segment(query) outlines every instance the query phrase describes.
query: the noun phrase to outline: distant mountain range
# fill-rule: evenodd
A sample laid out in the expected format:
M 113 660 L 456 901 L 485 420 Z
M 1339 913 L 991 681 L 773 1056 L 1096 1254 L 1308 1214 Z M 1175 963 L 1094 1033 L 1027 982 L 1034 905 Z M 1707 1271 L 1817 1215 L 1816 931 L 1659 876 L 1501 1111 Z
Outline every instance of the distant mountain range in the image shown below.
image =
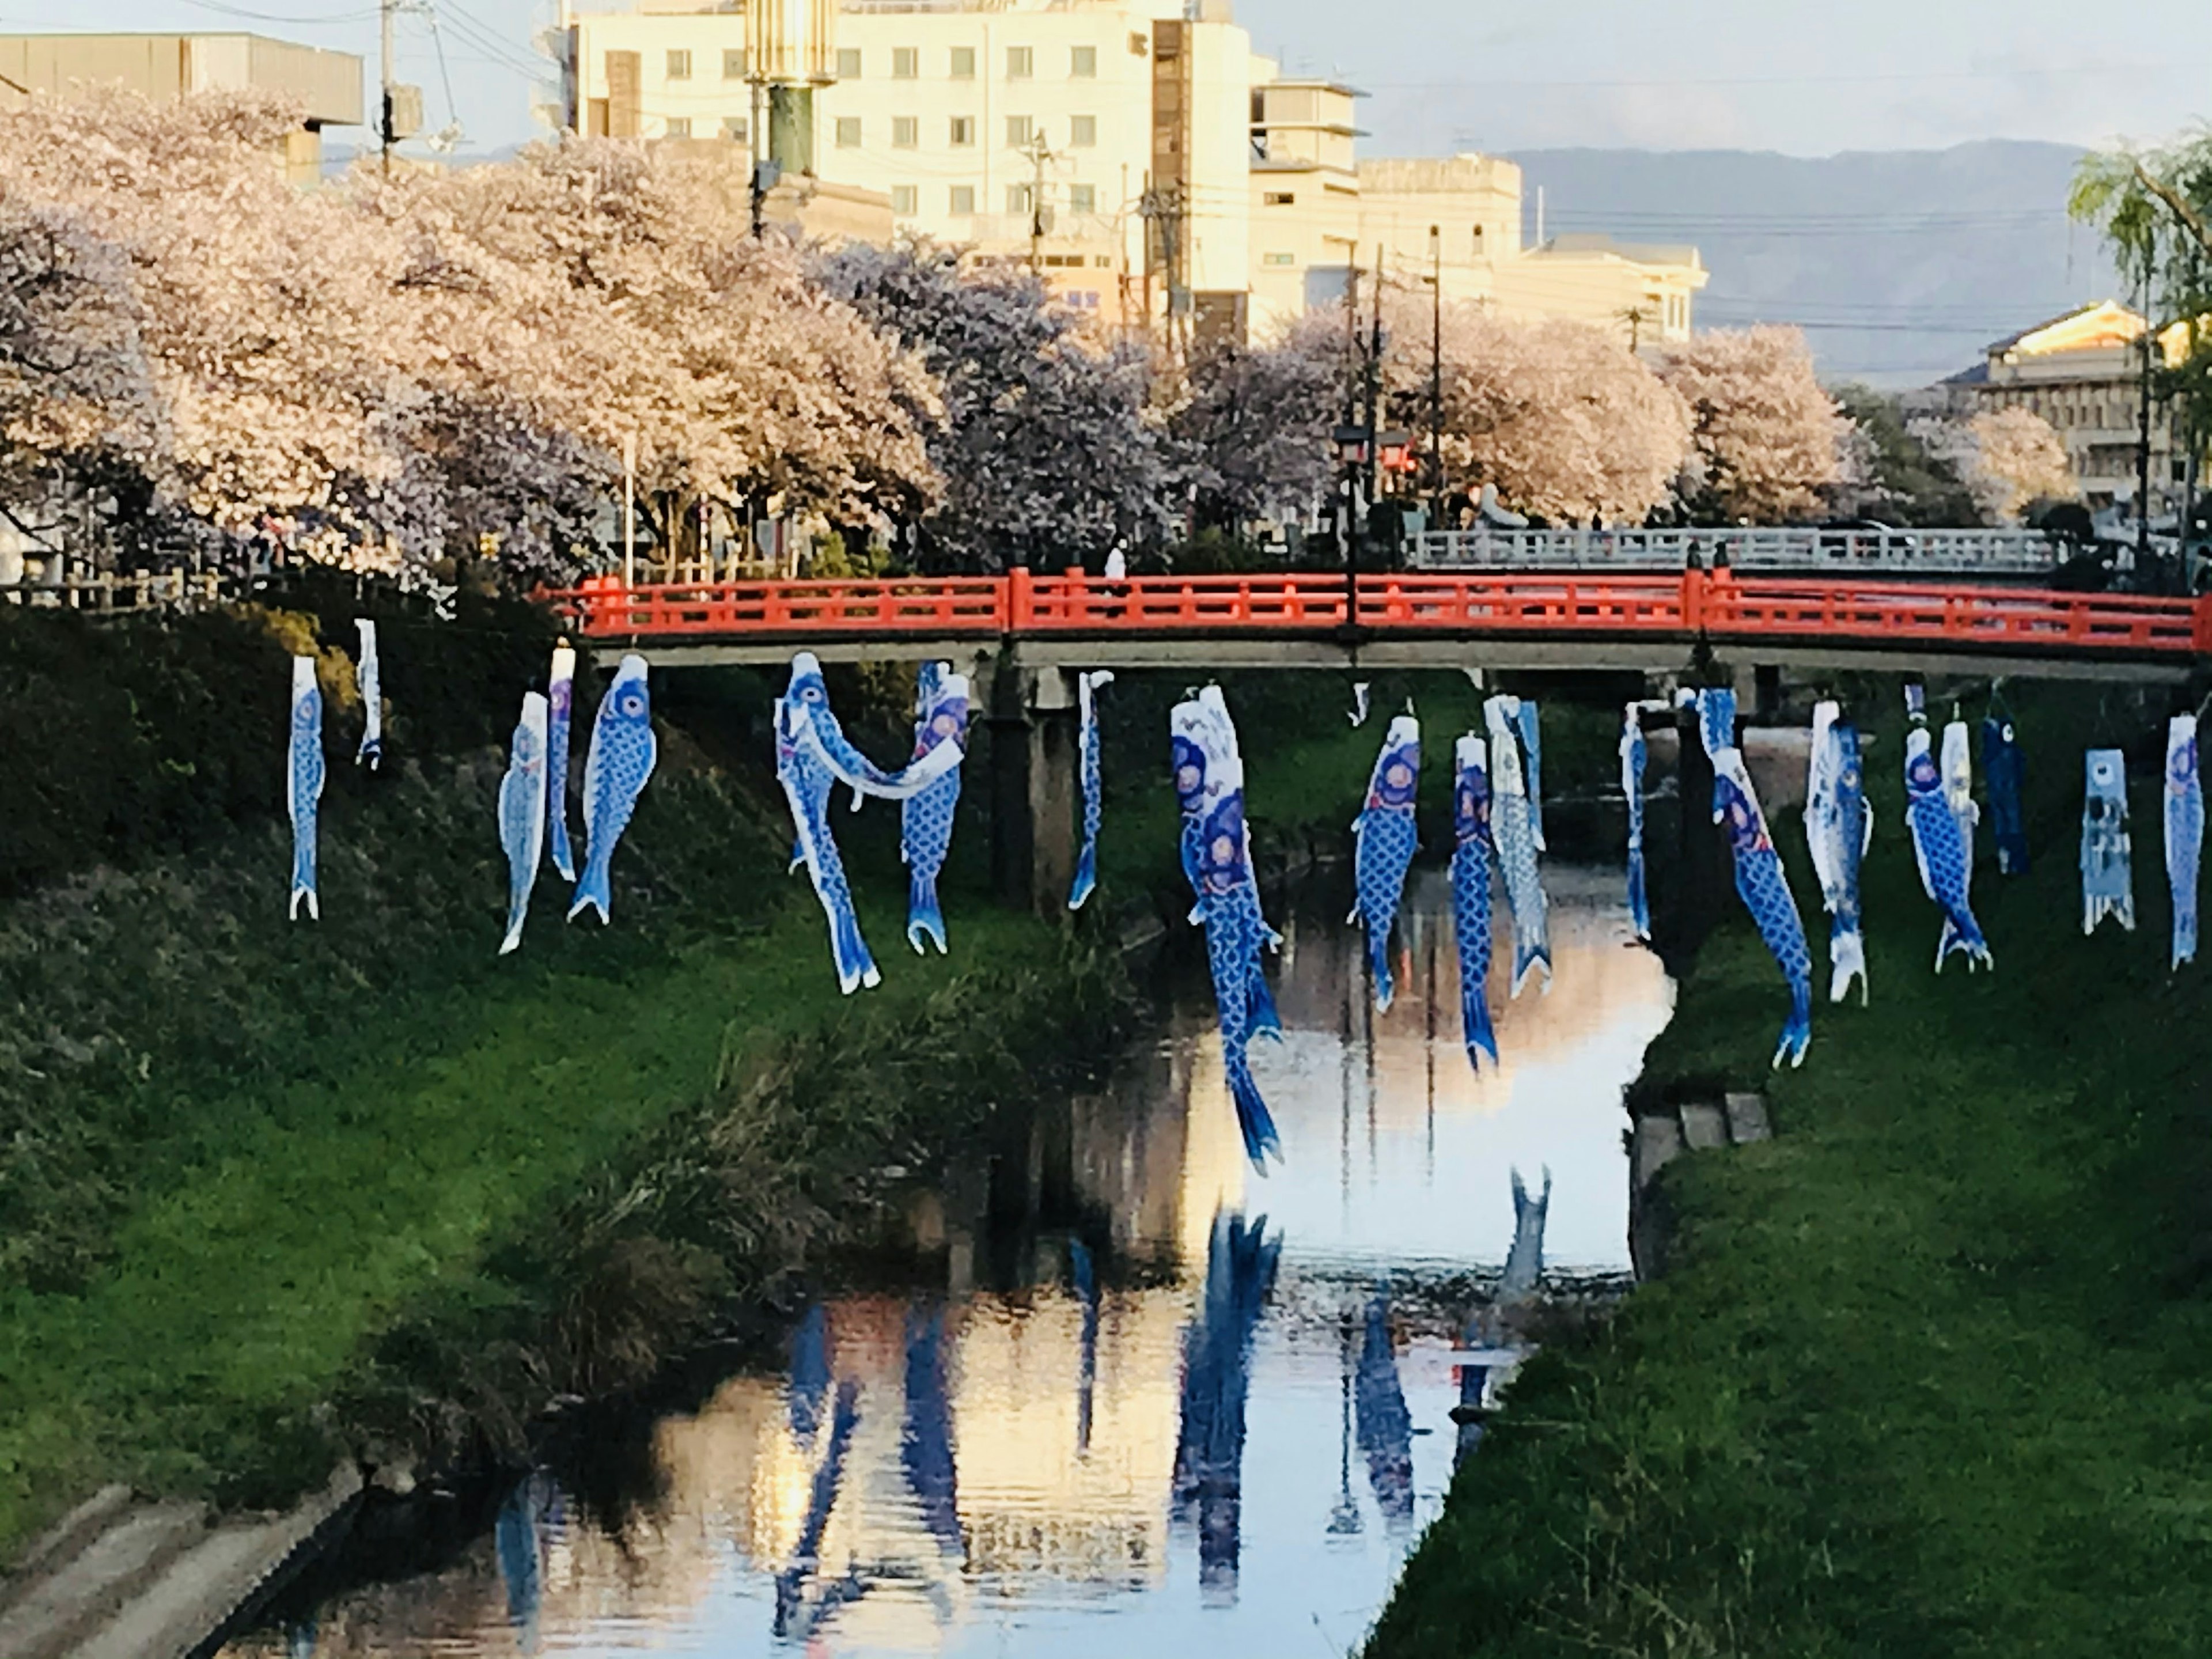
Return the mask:
M 1538 186 L 1543 187 L 1545 234 L 1605 231 L 1623 242 L 1696 243 L 1712 276 L 1694 312 L 1700 327 L 1784 321 L 1803 326 L 1826 377 L 1896 388 L 1923 385 L 1978 362 L 1984 345 L 2087 301 L 2122 295 L 2122 285 L 2092 230 L 2070 224 L 2064 208 L 2078 150 L 2043 142 L 1986 141 L 1937 151 L 1849 152 L 1816 160 L 1750 151 L 1534 150 L 1513 154 L 1524 172 L 1525 234 L 1534 240 Z

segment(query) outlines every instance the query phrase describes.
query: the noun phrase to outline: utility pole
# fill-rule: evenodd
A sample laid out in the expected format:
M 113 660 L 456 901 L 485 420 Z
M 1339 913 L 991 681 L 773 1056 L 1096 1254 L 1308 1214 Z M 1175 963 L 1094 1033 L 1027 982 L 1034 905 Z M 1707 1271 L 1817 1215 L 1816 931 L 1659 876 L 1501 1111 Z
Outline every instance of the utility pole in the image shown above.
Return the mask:
M 1054 158 L 1041 133 L 1033 133 L 1027 151 L 1034 169 L 1030 197 L 1030 220 L 1029 269 L 1033 276 L 1040 276 L 1042 268 L 1042 243 L 1046 228 L 1044 198 L 1046 163 Z
M 1345 624 L 1348 630 L 1358 623 L 1358 550 L 1354 507 L 1357 476 L 1357 449 L 1340 446 L 1346 467 L 1337 489 L 1337 518 L 1346 579 Z M 1353 259 L 1347 267 L 1346 363 L 1349 372 L 1358 362 L 1358 300 L 1360 271 L 1355 248 Z M 1346 373 L 1344 421 L 1339 434 L 1357 434 L 1359 402 L 1358 383 L 1351 372 Z
M 1432 263 L 1432 344 L 1430 396 L 1431 411 L 1430 479 L 1431 495 L 1431 508 L 1434 529 L 1443 529 L 1444 470 L 1441 451 L 1442 412 L 1441 307 L 1442 288 L 1441 228 L 1432 224 L 1430 234 Z
M 1366 517 L 1371 519 L 1372 507 L 1379 494 L 1381 370 L 1382 344 L 1383 245 L 1377 241 L 1372 310 L 1371 341 L 1366 367 L 1365 427 L 1367 434 L 1364 466 L 1362 470 Z
M 2153 349 L 2158 331 L 2151 313 L 2150 260 L 2146 258 L 2144 279 L 2141 289 L 2144 321 L 2140 382 L 2136 552 L 2138 581 L 2147 574 L 2149 546 L 2148 515 L 2150 507 Z
M 380 0 L 380 105 L 379 131 L 381 173 L 388 178 L 393 141 L 393 119 L 392 63 L 393 48 L 393 15 L 396 0 Z

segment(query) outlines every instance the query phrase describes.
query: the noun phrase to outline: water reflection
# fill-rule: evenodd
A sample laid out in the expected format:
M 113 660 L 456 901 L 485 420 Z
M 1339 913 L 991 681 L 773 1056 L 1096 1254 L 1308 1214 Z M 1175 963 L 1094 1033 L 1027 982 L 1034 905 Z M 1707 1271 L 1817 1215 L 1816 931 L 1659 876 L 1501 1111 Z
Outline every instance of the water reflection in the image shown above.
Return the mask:
M 1222 1082 L 1218 1036 L 1202 988 L 1108 1086 L 1042 1109 L 990 1160 L 915 1203 L 913 1268 L 903 1279 L 823 1297 L 797 1322 L 779 1372 L 731 1376 L 701 1408 L 654 1427 L 649 1480 L 594 1523 L 543 1473 L 515 1489 L 489 1538 L 438 1575 L 348 1590 L 277 1632 L 234 1644 L 233 1656 L 517 1653 L 906 1654 L 1270 1654 L 1354 1647 L 1449 1478 L 1463 1389 L 1480 1404 L 1487 1370 L 1465 1357 L 1511 1334 L 1492 1310 L 1568 1275 L 1626 1269 L 1626 1188 L 1619 1093 L 1671 1006 L 1656 961 L 1631 945 L 1615 875 L 1553 872 L 1556 988 L 1510 1002 L 1492 985 L 1502 1066 L 1476 1079 L 1461 1051 L 1449 895 L 1434 876 L 1409 885 L 1397 1004 L 1376 1015 L 1340 894 L 1290 908 L 1278 988 L 1285 1040 L 1253 1055 L 1290 1156 L 1265 1182 L 1251 1176 Z

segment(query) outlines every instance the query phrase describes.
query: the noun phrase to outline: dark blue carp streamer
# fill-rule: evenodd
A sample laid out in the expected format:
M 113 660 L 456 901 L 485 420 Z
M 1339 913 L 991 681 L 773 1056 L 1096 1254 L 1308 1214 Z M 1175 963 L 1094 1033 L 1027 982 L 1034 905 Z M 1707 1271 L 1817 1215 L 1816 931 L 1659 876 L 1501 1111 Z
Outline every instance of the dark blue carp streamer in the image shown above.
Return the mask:
M 1374 767 L 1363 810 L 1352 826 L 1355 840 L 1355 905 L 1348 921 L 1358 921 L 1364 928 L 1377 1010 L 1388 1011 L 1395 994 L 1389 957 L 1389 943 L 1407 872 L 1419 844 L 1413 809 L 1420 762 L 1419 723 L 1409 714 L 1393 718 Z
M 2194 959 L 2197 946 L 2198 887 L 2205 810 L 2199 768 L 2197 715 L 2187 714 L 2175 715 L 2170 720 L 2163 788 L 2165 848 L 2172 908 L 2172 969 Z
M 1801 1066 L 1810 1043 L 1811 957 L 1802 921 L 1735 736 L 1735 696 L 1729 690 L 1709 690 L 1699 694 L 1702 736 L 1714 770 L 1713 816 L 1725 829 L 1734 860 L 1736 889 L 1783 974 L 1790 994 L 1790 1006 L 1771 1064 Z
M 1451 873 L 1455 938 L 1459 958 L 1463 1037 L 1470 1063 L 1480 1073 L 1482 1055 L 1496 1066 L 1499 1057 L 1487 999 L 1492 933 L 1491 798 L 1485 740 L 1470 733 L 1459 737 L 1455 746 L 1454 850 Z
M 2125 932 L 2135 930 L 2131 871 L 2131 844 L 2123 750 L 2110 748 L 2087 750 L 2085 757 L 2085 789 L 2080 854 L 2082 894 L 2082 933 L 2088 936 L 2107 915 L 2117 920 Z
M 1968 896 L 1968 849 L 1936 763 L 1929 732 L 1923 726 L 1906 733 L 1905 776 L 1907 799 L 1906 819 L 1924 890 L 1944 915 L 1934 965 L 1939 974 L 1951 953 L 1965 954 L 1970 968 L 1994 966 L 1992 954 L 1970 907 Z
M 1855 726 L 1841 718 L 1839 704 L 1825 700 L 1815 706 L 1804 821 L 1809 849 L 1830 918 L 1831 1002 L 1841 1002 L 1853 981 L 1858 982 L 1863 1006 L 1869 994 L 1859 896 L 1860 867 L 1872 836 L 1872 821 L 1866 807 L 1858 735 Z
M 952 672 L 949 661 L 924 663 L 918 681 L 914 761 L 926 763 L 941 747 L 949 747 L 955 757 L 951 768 L 902 802 L 901 854 L 909 871 L 908 943 L 917 955 L 925 954 L 925 939 L 944 955 L 948 949 L 937 883 L 948 854 L 961 788 L 960 757 L 965 757 L 969 722 L 969 687 L 967 677 Z
M 1080 909 L 1097 886 L 1097 841 L 1102 821 L 1103 784 L 1101 744 L 1096 701 L 1096 692 L 1114 679 L 1111 671 L 1101 671 L 1078 674 L 1079 743 L 1082 817 L 1082 840 L 1066 903 L 1070 910 Z
M 2023 808 L 2024 757 L 2011 720 L 1993 716 L 1984 720 L 1981 735 L 1981 757 L 1991 834 L 2001 875 L 2023 875 L 2029 871 L 2029 854 Z
M 574 882 L 575 870 L 566 814 L 569 773 L 569 759 L 575 652 L 564 644 L 553 650 L 549 677 L 547 744 L 549 854 L 562 881 Z
M 611 867 L 613 854 L 656 763 L 657 741 L 652 726 L 647 666 L 642 656 L 624 654 L 596 713 L 584 778 L 585 858 L 568 917 L 571 921 L 588 908 L 597 908 L 603 924 L 611 921 Z
M 1190 919 L 1206 928 L 1208 959 L 1223 1044 L 1224 1078 L 1247 1156 L 1261 1174 L 1268 1154 L 1281 1155 L 1279 1135 L 1249 1066 L 1249 1041 L 1264 1021 L 1277 1024 L 1260 964 L 1262 945 L 1273 936 L 1263 920 L 1251 866 L 1244 813 L 1243 773 L 1226 706 L 1216 694 L 1178 704 L 1170 714 L 1171 753 L 1178 798 L 1185 811 L 1181 850 L 1198 898 Z
M 294 836 L 289 917 L 295 921 L 303 901 L 311 920 L 319 920 L 317 864 L 319 797 L 325 780 L 325 763 L 322 744 L 322 699 L 316 676 L 316 661 L 312 656 L 295 656 L 292 660 L 292 684 L 288 739 L 287 804 Z

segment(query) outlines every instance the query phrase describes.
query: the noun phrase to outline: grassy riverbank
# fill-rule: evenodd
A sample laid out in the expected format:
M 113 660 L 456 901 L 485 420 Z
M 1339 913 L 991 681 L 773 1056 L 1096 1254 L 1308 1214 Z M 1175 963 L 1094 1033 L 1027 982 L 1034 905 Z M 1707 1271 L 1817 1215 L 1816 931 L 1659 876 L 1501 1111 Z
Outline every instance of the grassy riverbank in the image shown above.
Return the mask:
M 1367 1650 L 1376 1659 L 1453 1655 L 2177 1655 L 2212 1650 L 2203 1557 L 2212 1535 L 2212 1206 L 2210 960 L 2170 975 L 2156 775 L 2166 712 L 2111 693 L 2014 690 L 2028 757 L 2033 873 L 2004 879 L 1983 863 L 1974 899 L 1998 963 L 1993 975 L 1929 971 L 1937 927 L 1900 826 L 1899 722 L 1885 717 L 1869 765 L 1878 828 L 1863 885 L 1873 1005 L 1816 1008 L 1814 1046 L 1802 1073 L 1765 1073 L 1784 1001 L 1772 963 L 1737 908 L 1698 957 L 1642 1086 L 1717 1082 L 1770 1088 L 1779 1139 L 1759 1147 L 1680 1161 L 1665 1173 L 1677 1221 L 1666 1279 L 1637 1291 L 1607 1329 L 1540 1354 L 1416 1555 Z M 2125 743 L 2130 750 L 2138 933 L 2081 938 L 2075 860 L 2083 744 Z M 1796 815 L 1777 828 L 1802 910 L 1824 933 Z M 1887 715 L 1897 693 L 1883 684 L 1860 700 Z

